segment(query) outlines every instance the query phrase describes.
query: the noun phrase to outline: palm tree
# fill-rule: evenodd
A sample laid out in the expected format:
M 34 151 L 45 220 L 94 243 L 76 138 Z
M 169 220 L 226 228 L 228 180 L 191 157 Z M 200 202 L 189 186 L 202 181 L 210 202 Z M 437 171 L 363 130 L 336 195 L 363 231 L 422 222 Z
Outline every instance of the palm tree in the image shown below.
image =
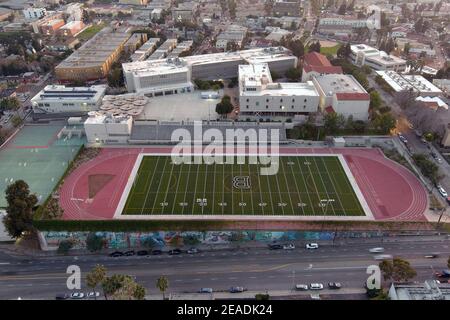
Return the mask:
M 167 277 L 163 276 L 162 276 L 158 278 L 156 283 L 156 287 L 162 292 L 163 296 L 163 300 L 165 300 L 165 292 L 168 288 L 169 284 Z
M 106 274 L 106 268 L 102 265 L 97 264 L 92 270 L 86 277 L 86 282 L 87 286 L 91 288 L 95 291 L 95 288 L 105 280 Z M 96 295 L 95 298 L 96 300 Z

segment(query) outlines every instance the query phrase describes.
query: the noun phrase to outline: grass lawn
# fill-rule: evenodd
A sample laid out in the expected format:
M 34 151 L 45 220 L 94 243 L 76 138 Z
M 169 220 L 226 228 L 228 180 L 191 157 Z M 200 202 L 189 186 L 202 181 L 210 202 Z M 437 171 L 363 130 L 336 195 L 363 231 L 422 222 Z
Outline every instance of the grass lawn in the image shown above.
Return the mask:
M 103 24 L 99 24 L 101 25 L 93 25 L 87 28 L 79 34 L 78 33 L 77 38 L 81 41 L 85 41 L 90 39 L 91 38 L 106 26 Z
M 236 158 L 233 164 L 172 164 L 170 156 L 149 156 L 143 158 L 124 207 L 123 214 L 129 215 L 265 215 L 364 216 L 364 211 L 337 156 L 280 156 L 279 161 L 278 174 L 265 176 L 259 174 L 261 164 L 250 164 L 247 157 L 244 164 L 237 164 Z
M 341 47 L 341 44 L 337 44 L 336 46 L 330 47 L 321 47 L 321 48 L 320 52 L 325 55 L 331 55 L 335 56 L 337 54 L 337 50 Z

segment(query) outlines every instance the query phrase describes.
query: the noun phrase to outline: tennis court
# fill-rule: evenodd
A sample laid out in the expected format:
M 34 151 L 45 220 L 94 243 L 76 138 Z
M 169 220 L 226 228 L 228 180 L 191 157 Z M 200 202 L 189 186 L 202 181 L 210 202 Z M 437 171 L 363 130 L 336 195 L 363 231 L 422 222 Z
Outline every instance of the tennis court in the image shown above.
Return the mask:
M 58 133 L 64 126 L 63 122 L 54 124 L 32 125 L 26 125 L 5 145 L 0 150 L 0 208 L 7 205 L 4 195 L 4 191 L 8 185 L 17 180 L 21 179 L 29 184 L 31 192 L 36 194 L 41 204 L 49 195 L 85 141 L 85 139 L 76 137 L 60 139 L 56 138 Z

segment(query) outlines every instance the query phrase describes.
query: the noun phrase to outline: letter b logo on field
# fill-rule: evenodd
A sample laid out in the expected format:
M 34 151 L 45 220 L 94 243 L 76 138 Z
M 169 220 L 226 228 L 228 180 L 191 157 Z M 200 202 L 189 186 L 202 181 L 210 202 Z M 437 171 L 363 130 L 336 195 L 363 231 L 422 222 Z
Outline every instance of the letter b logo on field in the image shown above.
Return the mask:
M 233 187 L 237 189 L 250 189 L 250 177 L 248 176 L 234 176 L 232 180 Z

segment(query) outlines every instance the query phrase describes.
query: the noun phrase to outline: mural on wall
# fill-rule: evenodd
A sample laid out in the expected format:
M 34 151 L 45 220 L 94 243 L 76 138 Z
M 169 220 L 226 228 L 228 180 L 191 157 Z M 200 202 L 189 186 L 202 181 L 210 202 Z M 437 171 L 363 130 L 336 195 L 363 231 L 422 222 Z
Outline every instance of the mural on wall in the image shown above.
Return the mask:
M 192 231 L 181 232 L 160 231 L 158 232 L 96 232 L 95 234 L 104 239 L 104 248 L 115 249 L 138 248 L 152 248 L 187 247 L 201 245 L 234 245 L 238 246 L 247 242 L 254 241 L 265 243 L 276 242 L 301 241 L 309 241 L 313 240 L 326 241 L 336 240 L 344 238 L 369 238 L 386 236 L 381 232 L 319 232 L 297 231 L 211 231 L 202 232 Z M 74 244 L 73 249 L 82 249 L 86 248 L 86 242 L 89 232 L 53 232 L 49 231 L 42 233 L 49 247 L 58 247 L 60 241 L 65 240 L 72 240 Z

